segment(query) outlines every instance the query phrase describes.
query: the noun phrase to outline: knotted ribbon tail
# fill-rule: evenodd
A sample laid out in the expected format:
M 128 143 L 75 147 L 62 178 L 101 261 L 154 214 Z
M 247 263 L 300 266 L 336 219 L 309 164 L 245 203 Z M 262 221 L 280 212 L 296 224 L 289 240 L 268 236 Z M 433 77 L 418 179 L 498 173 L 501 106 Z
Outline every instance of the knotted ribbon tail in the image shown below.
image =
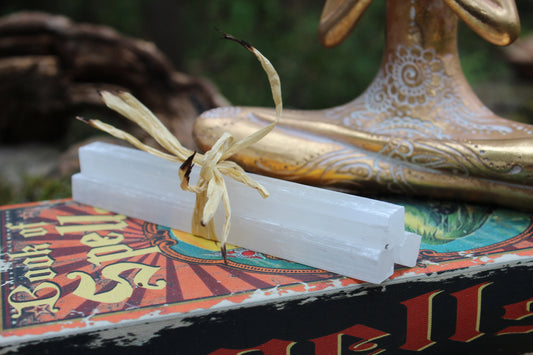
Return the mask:
M 183 190 L 187 190 L 187 188 L 189 184 L 190 178 L 190 174 L 194 165 L 194 159 L 196 155 L 196 150 L 192 155 L 187 158 L 180 166 L 179 169 L 179 176 L 181 183 L 181 185 L 180 185 Z
M 193 152 L 182 146 L 178 139 L 170 132 L 152 112 L 130 93 L 121 91 L 115 94 L 107 91 L 100 91 L 99 93 L 105 104 L 110 108 L 138 125 L 153 138 L 159 144 L 169 152 L 178 157 L 180 161 L 184 160 Z
M 227 244 L 223 243 L 221 245 L 221 252 L 224 262 L 225 265 L 229 264 L 227 262 L 227 254 L 226 245 Z

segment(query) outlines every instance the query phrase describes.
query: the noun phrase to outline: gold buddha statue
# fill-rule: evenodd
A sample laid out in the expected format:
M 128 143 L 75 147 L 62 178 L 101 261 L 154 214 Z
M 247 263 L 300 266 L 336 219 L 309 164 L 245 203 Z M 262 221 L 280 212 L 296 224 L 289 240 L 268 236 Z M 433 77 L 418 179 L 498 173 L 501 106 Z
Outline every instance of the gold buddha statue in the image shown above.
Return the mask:
M 363 94 L 345 105 L 321 110 L 285 110 L 277 127 L 258 143 L 235 155 L 233 159 L 249 171 L 313 185 L 334 187 L 364 194 L 377 193 L 395 193 L 493 203 L 524 209 L 533 209 L 533 126 L 500 118 L 483 105 L 473 92 L 462 73 L 457 50 L 457 26 L 459 18 L 484 39 L 497 45 L 508 45 L 518 36 L 520 25 L 514 0 L 387 0 L 386 46 L 382 63 L 377 76 Z M 275 120 L 274 109 L 255 107 L 224 107 L 205 112 L 196 120 L 194 134 L 198 145 L 207 151 L 226 130 L 239 139 Z M 346 38 L 369 5 L 370 0 L 326 0 L 319 27 L 319 40 L 327 47 L 338 45 Z

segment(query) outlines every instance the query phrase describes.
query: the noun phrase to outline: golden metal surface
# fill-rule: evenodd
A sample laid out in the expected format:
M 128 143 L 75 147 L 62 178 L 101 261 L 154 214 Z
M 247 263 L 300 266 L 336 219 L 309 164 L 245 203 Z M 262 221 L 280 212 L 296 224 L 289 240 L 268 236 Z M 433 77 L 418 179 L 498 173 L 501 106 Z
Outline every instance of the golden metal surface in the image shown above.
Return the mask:
M 235 160 L 248 170 L 281 178 L 322 186 L 346 188 L 359 193 L 390 192 L 485 202 L 533 210 L 533 126 L 506 120 L 495 115 L 480 102 L 468 84 L 462 72 L 457 51 L 457 22 L 458 16 L 484 38 L 494 43 L 507 44 L 516 37 L 519 26 L 514 0 L 389 0 L 387 4 L 387 31 L 384 58 L 376 78 L 361 96 L 344 105 L 322 110 L 285 110 L 278 127 L 260 142 L 235 156 Z M 274 109 L 247 107 L 225 107 L 206 112 L 196 121 L 194 134 L 200 147 L 208 149 L 225 130 L 238 137 L 242 137 L 274 120 Z M 322 15 L 319 32 L 321 41 L 327 45 L 337 45 L 347 36 L 370 2 L 365 0 L 328 0 Z
M 498 45 L 507 45 L 511 43 L 518 37 L 520 30 L 520 22 L 514 0 L 444 0 L 451 10 L 473 30 L 479 35 L 491 43 Z M 372 0 L 326 0 L 319 24 L 319 38 L 322 44 L 327 47 L 332 47 L 342 43 L 353 29 Z

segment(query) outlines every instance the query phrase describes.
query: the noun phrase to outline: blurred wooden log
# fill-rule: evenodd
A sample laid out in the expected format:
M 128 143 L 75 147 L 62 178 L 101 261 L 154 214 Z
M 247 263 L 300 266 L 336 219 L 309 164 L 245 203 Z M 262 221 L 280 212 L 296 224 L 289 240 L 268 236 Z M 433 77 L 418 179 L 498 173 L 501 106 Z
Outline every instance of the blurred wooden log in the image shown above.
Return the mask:
M 533 35 L 529 35 L 518 39 L 512 44 L 508 47 L 504 47 L 503 50 L 506 60 L 512 65 L 519 77 L 524 79 L 533 80 Z
M 0 144 L 30 140 L 56 140 L 64 134 L 68 121 L 72 119 L 84 105 L 103 106 L 97 90 L 125 90 L 131 92 L 150 108 L 185 145 L 193 148 L 192 127 L 194 118 L 204 110 L 228 104 L 225 99 L 209 81 L 175 71 L 167 58 L 152 43 L 123 36 L 108 27 L 86 24 L 75 24 L 65 17 L 33 12 L 23 12 L 14 14 L 0 19 L 0 106 Z M 133 132 L 144 138 L 140 130 Z

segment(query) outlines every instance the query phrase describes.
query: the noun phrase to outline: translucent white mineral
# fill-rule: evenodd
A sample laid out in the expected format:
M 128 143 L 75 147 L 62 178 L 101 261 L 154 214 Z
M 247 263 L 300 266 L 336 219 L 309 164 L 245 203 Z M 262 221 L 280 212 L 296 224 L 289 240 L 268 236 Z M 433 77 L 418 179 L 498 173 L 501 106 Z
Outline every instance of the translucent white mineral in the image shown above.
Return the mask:
M 391 275 L 395 263 L 407 266 L 415 266 L 420 246 L 420 236 L 404 231 L 404 208 L 398 205 L 267 177 L 250 174 L 270 192 L 270 197 L 264 199 L 254 190 L 230 178 L 226 178 L 232 210 L 231 228 L 228 243 L 372 283 L 380 283 Z M 72 180 L 73 200 L 187 232 L 191 230 L 191 220 L 195 194 L 180 190 L 178 175 L 179 164 L 168 161 L 138 150 L 102 143 L 94 143 L 81 148 L 79 152 L 81 173 L 74 175 Z M 222 226 L 223 218 L 222 213 L 214 218 L 217 225 Z M 195 183 L 198 171 L 193 170 L 190 183 Z

